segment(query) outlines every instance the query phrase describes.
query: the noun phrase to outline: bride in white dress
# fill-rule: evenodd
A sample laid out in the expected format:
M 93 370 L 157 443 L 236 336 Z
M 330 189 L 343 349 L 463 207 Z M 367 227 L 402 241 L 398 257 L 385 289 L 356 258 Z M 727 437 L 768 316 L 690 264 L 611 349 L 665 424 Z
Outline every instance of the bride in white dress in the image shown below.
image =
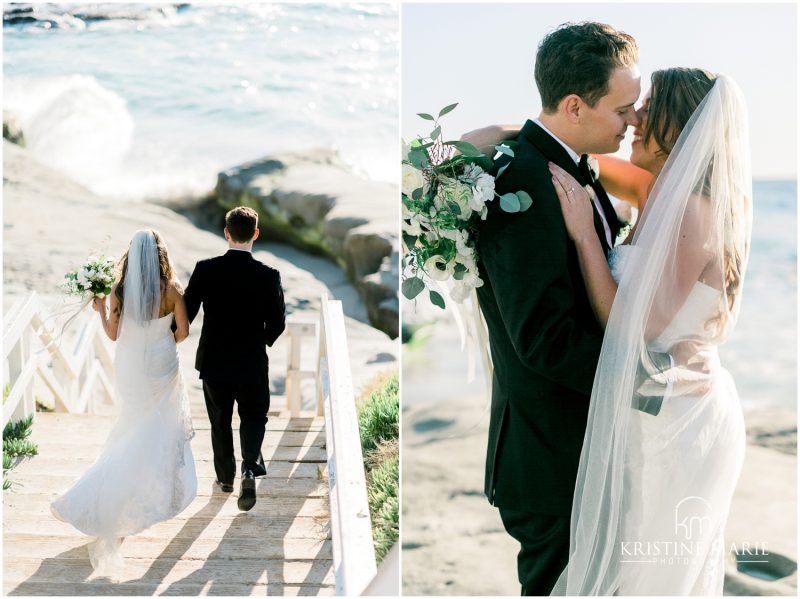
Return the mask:
M 752 214 L 747 115 L 741 91 L 730 78 L 696 69 L 671 69 L 656 72 L 638 114 L 641 121 L 634 133 L 631 163 L 600 157 L 600 179 L 609 193 L 638 205 L 641 217 L 624 244 L 612 250 L 607 264 L 594 229 L 589 192 L 558 167 L 551 167 L 569 235 L 573 239 L 596 316 L 606 331 L 594 384 L 573 505 L 569 563 L 552 594 L 583 595 L 722 595 L 724 575 L 724 529 L 744 457 L 745 431 L 738 396 L 731 376 L 720 364 L 716 347 L 730 335 L 739 311 L 743 279 L 749 251 Z
M 120 261 L 120 279 L 110 294 L 110 310 L 107 315 L 105 298 L 96 298 L 94 304 L 109 338 L 117 341 L 114 361 L 116 394 L 120 412 L 101 454 L 93 465 L 65 492 L 50 505 L 53 515 L 95 539 L 88 547 L 95 574 L 115 576 L 123 566 L 119 550 L 122 540 L 183 511 L 196 496 L 197 482 L 190 440 L 194 434 L 176 344 L 188 336 L 189 325 L 181 291 L 168 257 L 166 246 L 157 231 L 141 230 L 134 235 L 128 251 Z M 174 317 L 177 327 L 175 334 L 170 328 Z

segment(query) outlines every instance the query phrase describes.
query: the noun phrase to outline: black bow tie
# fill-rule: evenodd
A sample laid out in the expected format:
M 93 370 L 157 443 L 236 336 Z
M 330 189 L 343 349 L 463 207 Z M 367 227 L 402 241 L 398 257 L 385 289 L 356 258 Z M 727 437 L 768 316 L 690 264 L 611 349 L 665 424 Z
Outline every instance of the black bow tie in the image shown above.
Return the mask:
M 586 181 L 587 181 L 591 184 L 594 184 L 596 180 L 593 172 L 588 163 L 588 154 L 582 154 L 578 166 L 579 171 Z

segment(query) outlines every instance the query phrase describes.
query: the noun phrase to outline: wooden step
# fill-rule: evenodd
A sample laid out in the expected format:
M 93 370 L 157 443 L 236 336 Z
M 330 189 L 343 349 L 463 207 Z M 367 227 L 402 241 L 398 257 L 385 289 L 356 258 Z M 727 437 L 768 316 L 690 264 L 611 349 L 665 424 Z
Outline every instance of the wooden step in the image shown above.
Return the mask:
M 243 556 L 256 560 L 302 560 L 322 552 L 330 553 L 330 541 L 325 539 L 291 538 L 245 538 L 195 539 L 191 537 L 179 537 L 173 538 L 149 536 L 144 533 L 125 539 L 120 550 L 124 557 L 148 559 L 164 558 L 196 560 L 219 559 L 235 560 Z M 52 556 L 86 545 L 91 539 L 85 536 L 63 535 L 5 534 L 3 548 L 4 561 L 15 558 L 35 558 L 47 555 Z
M 247 539 L 256 534 L 261 540 L 310 539 L 322 540 L 330 538 L 329 526 L 321 518 L 293 516 L 281 516 L 270 514 L 254 519 L 241 517 L 241 513 L 234 516 L 203 516 L 197 515 L 189 519 L 181 519 L 175 518 L 155 524 L 135 537 L 160 538 L 225 539 Z M 35 532 L 36 536 L 69 536 L 75 534 L 75 529 L 69 524 L 53 518 L 45 518 L 38 523 Z M 30 533 L 29 519 L 16 516 L 4 518 L 3 527 L 7 539 L 12 535 L 24 535 Z
M 278 583 L 317 586 L 334 584 L 331 560 L 310 556 L 312 559 L 294 561 L 253 559 L 240 554 L 237 558 L 174 559 L 125 558 L 125 568 L 116 575 L 123 582 L 133 581 L 154 584 L 190 583 L 203 586 L 216 583 L 261 584 Z M 4 584 L 19 583 L 32 578 L 37 582 L 81 583 L 90 578 L 92 571 L 86 547 L 79 546 L 48 558 L 11 557 L 4 559 Z
M 335 594 L 335 587 L 331 585 L 324 586 L 314 585 L 296 585 L 276 583 L 270 584 L 221 583 L 214 581 L 203 583 L 189 583 L 157 584 L 130 582 L 113 584 L 101 581 L 69 583 L 59 582 L 28 582 L 4 584 L 4 595 L 47 596 L 107 596 L 111 595 L 130 596 L 158 596 L 162 595 L 185 596 L 205 595 L 230 596 L 305 596 L 310 595 L 331 596 Z
M 311 517 L 325 519 L 330 512 L 327 498 L 319 497 L 309 498 L 288 496 L 275 500 L 260 498 L 252 510 L 245 513 L 254 519 L 274 517 Z M 30 491 L 25 493 L 4 492 L 4 518 L 21 517 L 30 518 L 33 527 L 38 519 L 54 518 L 50 511 L 50 505 L 58 496 L 59 492 L 43 493 Z M 236 493 L 230 494 L 219 493 L 211 496 L 199 496 L 180 514 L 173 520 L 185 520 L 194 516 L 234 517 L 243 514 L 238 509 L 236 502 L 237 497 Z
M 94 462 L 94 458 L 80 458 L 54 457 L 50 454 L 34 456 L 34 458 L 26 459 L 12 472 L 12 476 L 25 472 L 32 468 L 41 475 L 47 476 L 51 473 L 77 478 L 87 470 Z M 274 461 L 266 464 L 267 472 L 266 479 L 284 479 L 319 478 L 319 465 L 314 462 L 290 462 Z M 215 477 L 215 472 L 212 459 L 200 459 L 195 455 L 196 472 L 199 477 Z

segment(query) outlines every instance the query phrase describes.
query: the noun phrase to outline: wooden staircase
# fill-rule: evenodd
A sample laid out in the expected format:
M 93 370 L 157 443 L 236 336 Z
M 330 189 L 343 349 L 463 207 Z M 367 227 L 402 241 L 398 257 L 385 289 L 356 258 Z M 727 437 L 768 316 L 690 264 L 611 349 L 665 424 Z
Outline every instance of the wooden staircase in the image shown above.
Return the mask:
M 225 494 L 215 488 L 209 425 L 199 382 L 184 360 L 184 373 L 190 393 L 195 436 L 192 442 L 198 477 L 198 496 L 182 514 L 123 541 L 122 550 L 126 565 L 117 582 L 92 576 L 86 545 L 91 539 L 52 516 L 48 505 L 95 461 L 112 426 L 113 416 L 58 413 L 37 413 L 31 439 L 39 445 L 39 455 L 26 459 L 8 474 L 13 487 L 4 492 L 3 593 L 11 595 L 334 595 L 334 582 L 327 481 L 320 474 L 326 462 L 324 419 L 308 412 L 292 419 L 283 396 L 273 396 L 263 451 L 269 474 L 258 480 L 256 506 L 249 512 L 239 512 L 236 503 L 239 481 L 233 494 Z M 241 456 L 235 432 L 236 456 Z M 234 413 L 234 427 L 238 428 L 238 419 Z

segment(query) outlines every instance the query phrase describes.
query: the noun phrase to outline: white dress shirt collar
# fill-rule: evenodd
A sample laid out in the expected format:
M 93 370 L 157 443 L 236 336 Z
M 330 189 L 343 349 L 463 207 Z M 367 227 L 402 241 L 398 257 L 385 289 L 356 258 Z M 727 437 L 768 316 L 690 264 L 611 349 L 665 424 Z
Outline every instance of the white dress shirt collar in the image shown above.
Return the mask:
M 552 137 L 565 149 L 576 164 L 580 162 L 580 157 L 575 151 L 559 138 L 551 131 L 537 118 L 533 121 Z

